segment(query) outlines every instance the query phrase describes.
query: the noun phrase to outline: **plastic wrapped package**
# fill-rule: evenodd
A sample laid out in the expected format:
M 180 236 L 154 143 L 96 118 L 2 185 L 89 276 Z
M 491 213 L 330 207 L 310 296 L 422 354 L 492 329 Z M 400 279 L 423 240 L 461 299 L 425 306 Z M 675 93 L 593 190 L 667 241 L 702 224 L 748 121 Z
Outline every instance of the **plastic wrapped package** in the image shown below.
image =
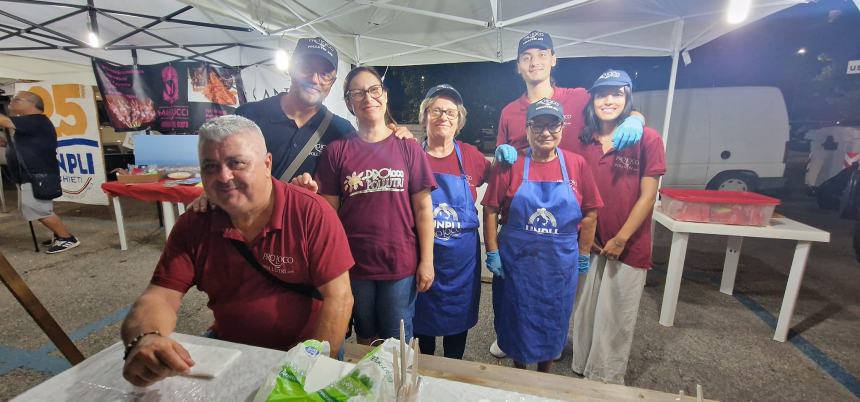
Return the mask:
M 293 401 L 369 401 L 396 402 L 393 373 L 393 361 L 399 350 L 399 340 L 389 339 L 366 355 L 356 365 L 331 359 L 321 346 L 323 342 L 307 341 L 298 345 L 289 351 L 279 372 L 271 374 L 264 382 L 254 398 L 254 402 Z M 492 402 L 553 401 L 553 400 L 525 394 L 431 377 L 420 376 L 417 401 L 481 401 Z
M 315 371 L 322 379 L 309 379 L 315 365 L 325 360 L 331 360 L 328 356 L 328 343 L 312 340 L 306 341 L 289 350 L 278 373 L 267 378 L 254 398 L 254 402 L 321 401 L 395 401 L 394 392 L 393 359 L 398 343 L 393 339 L 389 339 L 366 355 L 344 376 L 338 376 L 338 370 Z M 318 383 L 329 383 L 323 389 L 315 390 L 308 386 L 312 380 Z

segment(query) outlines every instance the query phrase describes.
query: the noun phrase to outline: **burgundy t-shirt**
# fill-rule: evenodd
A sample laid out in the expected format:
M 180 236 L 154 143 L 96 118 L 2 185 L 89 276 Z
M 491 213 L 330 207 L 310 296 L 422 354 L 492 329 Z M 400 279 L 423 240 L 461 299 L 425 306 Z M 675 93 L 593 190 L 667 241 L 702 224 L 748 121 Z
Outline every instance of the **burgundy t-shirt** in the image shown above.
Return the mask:
M 500 212 L 500 223 L 506 223 L 510 204 L 523 179 L 524 163 L 526 158 L 521 155 L 514 164 L 510 166 L 500 163 L 494 165 L 489 178 L 487 190 L 482 201 L 482 205 L 497 208 Z M 571 152 L 562 149 L 571 186 L 584 215 L 586 211 L 599 209 L 604 205 L 600 195 L 591 171 L 582 157 Z M 531 161 L 529 181 L 551 181 L 560 182 L 562 178 L 559 157 L 546 162 Z
M 432 190 L 436 185 L 430 166 L 420 145 L 415 140 L 401 140 L 392 135 L 376 144 L 362 141 L 356 134 L 330 143 L 323 153 L 317 166 L 316 177 L 320 194 L 340 197 L 340 207 L 338 214 L 346 231 L 356 264 L 350 275 L 351 279 L 368 280 L 398 280 L 415 274 L 418 263 L 418 243 L 411 201 L 411 196 L 424 190 Z
M 213 328 L 219 339 L 263 347 L 287 350 L 299 342 L 308 339 L 316 328 L 322 302 L 288 291 L 253 268 L 234 247 L 229 239 L 245 240 L 240 231 L 234 228 L 228 215 L 221 209 L 211 209 L 205 213 L 188 212 L 181 216 L 170 234 L 150 283 L 184 293 L 194 285 L 209 296 L 208 305 L 215 317 Z M 349 270 L 354 264 L 343 227 L 330 205 L 319 196 L 299 187 L 273 180 L 274 206 L 271 219 L 249 247 L 261 266 L 283 281 L 320 287 Z
M 661 136 L 655 130 L 646 127 L 640 142 L 620 151 L 611 150 L 604 156 L 600 142 L 596 140 L 587 144 L 577 141 L 575 152 L 583 155 L 594 174 L 598 189 L 604 194 L 612 194 L 605 201 L 605 206 L 600 210 L 597 232 L 597 241 L 601 246 L 614 237 L 625 223 L 640 194 L 640 186 L 641 178 L 646 176 L 659 177 L 666 173 L 665 153 Z M 648 216 L 629 239 L 619 259 L 624 263 L 633 267 L 647 269 L 651 268 L 651 211 Z
M 554 91 L 552 99 L 560 103 L 564 109 L 565 125 L 559 147 L 571 151 L 574 143 L 579 141 L 578 137 L 584 125 L 583 111 L 590 98 L 588 92 L 583 88 L 569 88 L 553 87 Z M 529 104 L 527 93 L 504 107 L 500 115 L 497 137 L 497 145 L 509 144 L 521 151 L 529 147 L 526 130 L 526 114 Z
M 485 183 L 490 172 L 491 164 L 475 146 L 456 141 L 459 144 L 462 156 L 464 169 L 472 194 L 473 200 L 477 202 L 477 193 L 476 189 Z M 448 156 L 441 158 L 437 158 L 427 153 L 427 157 L 433 173 L 442 173 L 460 176 L 459 166 L 456 155 L 456 152 L 452 151 Z

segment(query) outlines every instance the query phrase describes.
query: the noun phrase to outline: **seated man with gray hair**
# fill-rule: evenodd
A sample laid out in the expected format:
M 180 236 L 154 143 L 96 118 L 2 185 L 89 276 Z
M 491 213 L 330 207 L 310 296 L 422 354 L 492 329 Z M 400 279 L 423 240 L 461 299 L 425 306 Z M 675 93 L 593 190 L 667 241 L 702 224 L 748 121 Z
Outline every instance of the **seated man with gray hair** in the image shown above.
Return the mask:
M 297 186 L 286 184 L 272 177 L 272 155 L 267 152 L 263 136 L 255 123 L 241 116 L 229 115 L 212 119 L 199 128 L 199 155 L 202 179 L 207 198 L 219 207 L 203 213 L 183 214 L 170 234 L 150 284 L 137 300 L 122 326 L 121 335 L 126 348 L 123 376 L 134 385 L 146 386 L 174 374 L 187 372 L 194 363 L 186 350 L 168 336 L 174 330 L 182 297 L 192 285 L 206 293 L 215 319 L 209 332 L 218 339 L 264 347 L 285 350 L 308 338 L 329 341 L 333 355 L 340 348 L 353 304 L 348 271 L 354 264 L 344 230 L 334 210 L 321 197 Z

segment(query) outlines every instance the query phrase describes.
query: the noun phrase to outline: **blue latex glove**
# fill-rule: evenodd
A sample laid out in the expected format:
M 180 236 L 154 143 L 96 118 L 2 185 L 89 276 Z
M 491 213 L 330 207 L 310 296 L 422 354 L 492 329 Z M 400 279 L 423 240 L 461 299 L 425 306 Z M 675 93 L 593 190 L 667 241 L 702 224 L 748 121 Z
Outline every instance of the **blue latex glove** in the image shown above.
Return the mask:
M 508 165 L 511 165 L 517 160 L 518 156 L 516 149 L 512 146 L 508 144 L 504 144 L 497 146 L 495 152 L 495 159 Z M 641 138 L 641 132 L 640 135 Z
M 580 274 L 586 274 L 590 268 L 590 254 L 582 255 L 581 253 L 578 257 L 578 270 Z
M 618 126 L 617 126 L 613 135 L 613 148 L 617 151 L 624 149 L 637 143 L 640 141 L 643 135 L 644 125 L 644 119 L 637 115 L 630 115 Z
M 490 251 L 486 252 L 486 265 L 489 271 L 491 271 L 494 275 L 499 277 L 504 278 L 504 273 L 501 262 L 498 250 L 494 251 Z

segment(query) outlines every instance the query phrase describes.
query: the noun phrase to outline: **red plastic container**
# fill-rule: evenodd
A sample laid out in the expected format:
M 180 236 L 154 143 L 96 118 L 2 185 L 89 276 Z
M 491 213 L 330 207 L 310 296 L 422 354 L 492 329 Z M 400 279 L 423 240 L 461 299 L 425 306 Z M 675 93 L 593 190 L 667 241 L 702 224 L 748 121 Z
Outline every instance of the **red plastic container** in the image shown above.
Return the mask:
M 747 192 L 704 190 L 660 189 L 661 196 L 661 211 L 676 220 L 696 222 L 756 226 L 768 226 L 776 205 L 780 205 L 780 200 L 755 193 Z

